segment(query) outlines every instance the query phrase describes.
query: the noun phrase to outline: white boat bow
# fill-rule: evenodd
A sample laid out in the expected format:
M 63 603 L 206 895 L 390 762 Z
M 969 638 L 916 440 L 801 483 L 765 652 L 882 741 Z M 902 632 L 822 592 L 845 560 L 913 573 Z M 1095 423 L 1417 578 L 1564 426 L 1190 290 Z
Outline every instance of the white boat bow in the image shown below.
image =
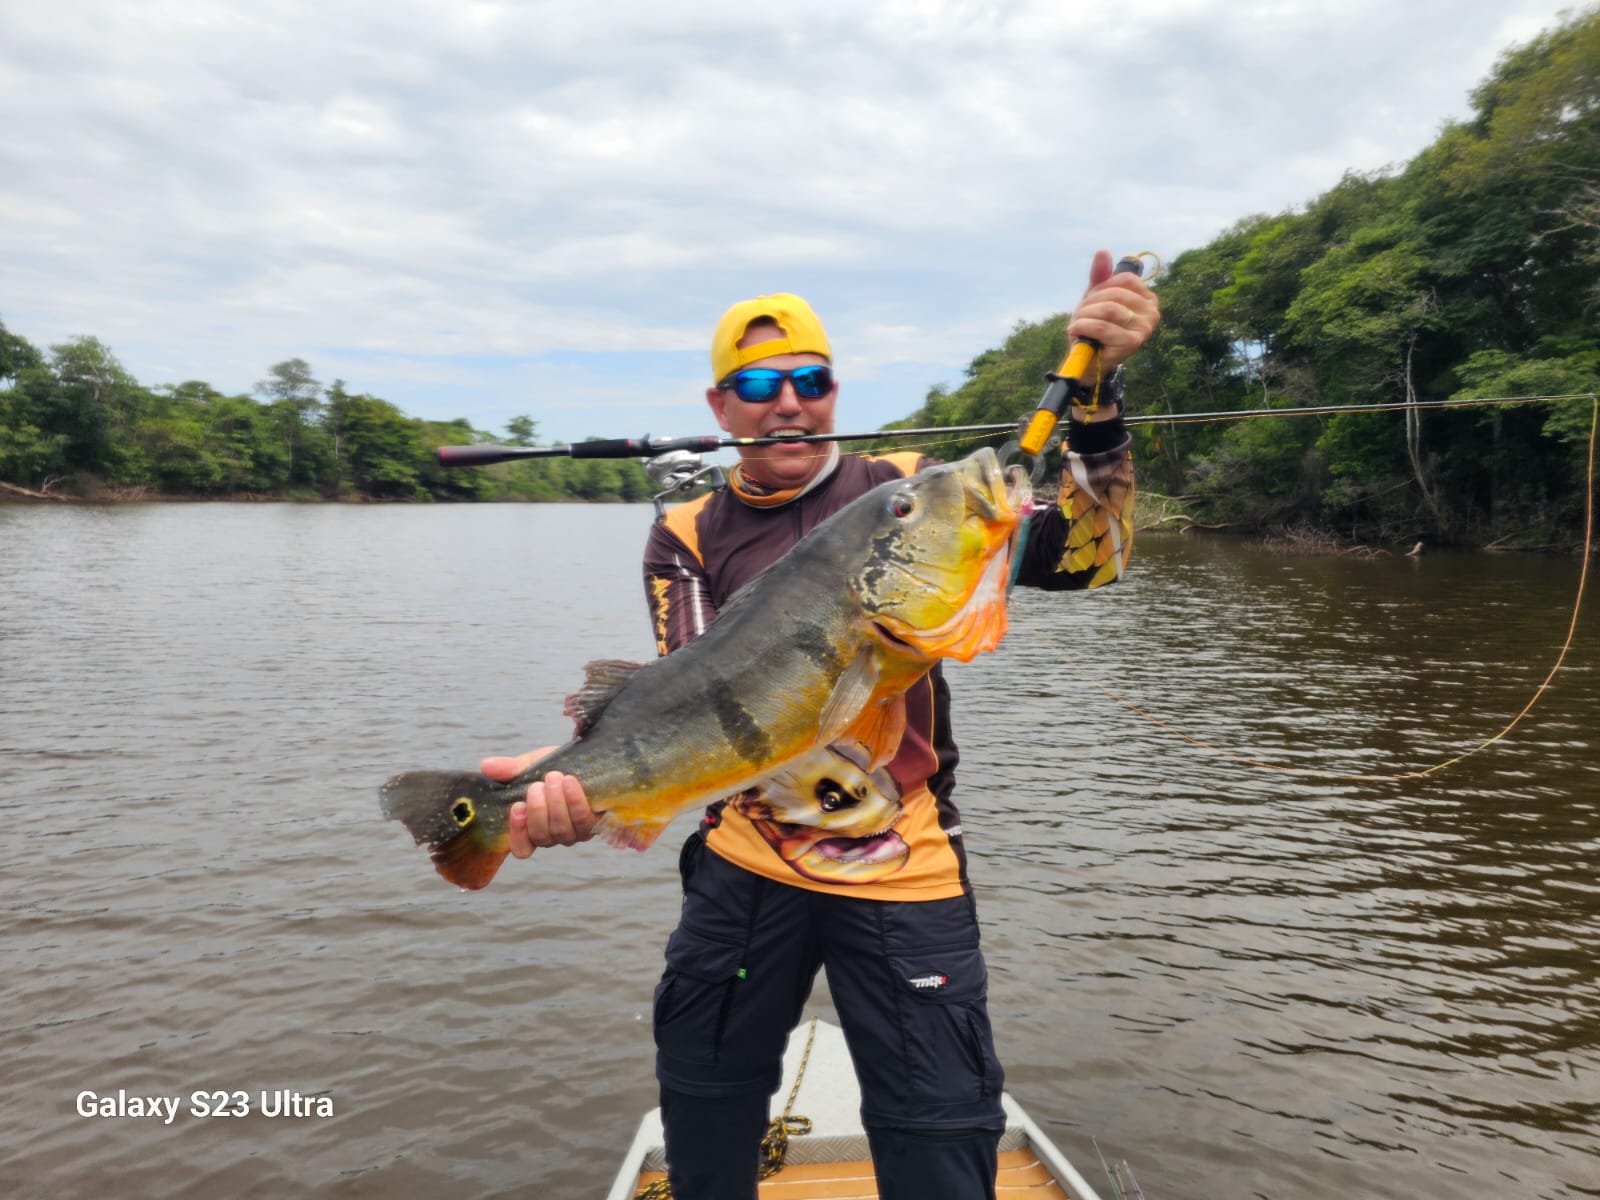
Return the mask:
M 877 1193 L 866 1138 L 859 1119 L 860 1093 L 841 1029 L 816 1018 L 812 1037 L 811 1022 L 804 1023 L 791 1035 L 785 1056 L 784 1081 L 777 1095 L 786 1098 L 800 1081 L 791 1112 L 811 1120 L 810 1133 L 790 1136 L 782 1169 L 760 1182 L 760 1200 L 875 1200 Z M 1001 1097 L 1007 1123 L 1001 1142 L 997 1194 L 1000 1198 L 1102 1200 L 1098 1194 L 1008 1092 Z M 606 1200 L 631 1200 L 641 1186 L 665 1171 L 664 1141 L 658 1108 L 645 1114 Z

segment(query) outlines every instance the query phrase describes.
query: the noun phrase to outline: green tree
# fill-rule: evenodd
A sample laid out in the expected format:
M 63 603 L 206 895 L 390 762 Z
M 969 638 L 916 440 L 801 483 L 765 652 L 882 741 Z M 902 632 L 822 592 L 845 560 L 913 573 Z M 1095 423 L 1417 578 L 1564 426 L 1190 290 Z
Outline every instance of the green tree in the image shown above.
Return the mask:
M 148 404 L 149 396 L 124 369 L 107 347 L 93 337 L 82 337 L 51 347 L 49 359 L 19 367 L 7 401 L 6 423 L 11 430 L 13 461 L 27 461 L 27 473 L 37 476 L 79 474 L 134 486 L 146 482 L 147 465 L 131 441 L 131 431 Z
M 14 382 L 23 371 L 41 366 L 44 358 L 35 347 L 24 338 L 9 331 L 0 319 L 0 383 Z
M 421 473 L 427 450 L 418 423 L 406 417 L 392 404 L 368 395 L 347 395 L 343 397 L 340 437 L 341 451 L 351 484 L 361 493 L 374 498 L 405 499 L 429 498 L 421 483 Z
M 65 451 L 65 437 L 47 434 L 34 423 L 38 416 L 27 397 L 12 387 L 0 389 L 0 480 L 25 485 L 41 484 L 54 463 L 59 470 Z M 18 384 L 24 376 L 40 377 L 44 369 L 43 356 L 26 339 L 9 331 L 0 320 L 0 383 Z
M 287 452 L 288 484 L 316 482 L 318 465 L 313 456 L 305 453 L 310 437 L 307 431 L 321 416 L 320 385 L 306 360 L 296 357 L 275 364 L 269 368 L 268 376 L 256 384 L 256 393 L 267 397 Z

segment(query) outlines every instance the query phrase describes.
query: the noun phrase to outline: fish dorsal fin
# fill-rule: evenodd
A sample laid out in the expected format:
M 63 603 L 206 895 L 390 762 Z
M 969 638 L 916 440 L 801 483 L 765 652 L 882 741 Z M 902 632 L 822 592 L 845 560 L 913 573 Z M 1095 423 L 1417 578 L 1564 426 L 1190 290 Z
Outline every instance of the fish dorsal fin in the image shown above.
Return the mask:
M 863 711 L 846 731 L 846 740 L 854 743 L 870 756 L 863 769 L 870 773 L 875 772 L 892 759 L 898 750 L 907 725 L 904 694 L 873 705 Z
M 880 678 L 880 669 L 874 655 L 864 651 L 857 656 L 841 674 L 820 713 L 817 745 L 826 745 L 837 741 L 856 721 L 871 700 Z
M 565 698 L 564 713 L 575 721 L 575 737 L 581 737 L 590 729 L 603 711 L 621 689 L 644 664 L 623 660 L 593 660 L 585 665 L 585 680 L 581 689 Z

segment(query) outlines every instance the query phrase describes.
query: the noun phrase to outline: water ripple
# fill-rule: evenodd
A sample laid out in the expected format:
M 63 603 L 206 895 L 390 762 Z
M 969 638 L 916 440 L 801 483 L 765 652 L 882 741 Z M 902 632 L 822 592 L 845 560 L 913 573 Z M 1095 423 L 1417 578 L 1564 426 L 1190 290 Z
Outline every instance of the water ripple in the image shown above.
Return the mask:
M 0 1044 L 0 1184 L 8 1195 L 594 1196 L 653 1095 L 649 1000 L 678 901 L 674 856 L 585 847 L 512 864 L 488 892 L 466 896 L 442 884 L 404 833 L 377 820 L 374 786 L 394 769 L 461 763 L 564 738 L 561 704 L 588 659 L 652 654 L 636 562 L 649 517 L 639 508 L 154 505 L 0 511 L 0 808 L 17 834 L 0 844 Z M 991 996 L 1011 1088 L 1084 1167 L 1100 1146 L 1131 1161 L 1151 1197 L 1600 1195 L 1600 754 L 1600 648 L 1588 617 L 1568 667 L 1513 737 L 1435 777 L 1401 783 L 1336 781 L 1260 770 L 1181 740 L 1171 729 L 1245 757 L 1347 775 L 1413 770 L 1461 753 L 1496 733 L 1538 687 L 1564 636 L 1575 563 L 1438 554 L 1401 561 L 1288 560 L 1224 542 L 1145 538 L 1130 580 L 1095 596 L 1017 595 L 1015 631 L 997 654 L 949 671 L 963 748 L 959 792 L 991 969 Z M 335 1117 L 140 1121 L 77 1117 L 76 1094 L 286 1088 L 333 1098 Z M 550 596 L 549 578 L 582 577 L 582 606 Z M 1167 724 L 1162 729 L 1106 696 L 1109 689 Z

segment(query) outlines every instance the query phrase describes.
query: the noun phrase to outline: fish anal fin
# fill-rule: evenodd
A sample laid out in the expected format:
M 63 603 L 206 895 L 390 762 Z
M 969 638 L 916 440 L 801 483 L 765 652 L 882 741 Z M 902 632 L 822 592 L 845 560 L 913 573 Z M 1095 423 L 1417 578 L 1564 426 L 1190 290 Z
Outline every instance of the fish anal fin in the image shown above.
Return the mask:
M 845 732 L 843 738 L 834 740 L 855 744 L 866 753 L 868 760 L 863 769 L 870 773 L 889 762 L 897 752 L 906 728 L 905 696 L 901 694 L 865 709 Z
M 575 737 L 581 737 L 590 729 L 603 711 L 622 688 L 644 664 L 625 660 L 608 659 L 591 661 L 585 665 L 585 681 L 580 690 L 566 697 L 563 712 L 575 721 Z
M 670 824 L 670 818 L 648 821 L 630 820 L 620 817 L 613 811 L 606 811 L 594 829 L 594 836 L 601 838 L 614 847 L 643 851 L 649 849 Z
M 817 745 L 826 745 L 841 739 L 857 722 L 870 702 L 880 679 L 881 671 L 874 655 L 862 652 L 842 672 L 820 713 Z

